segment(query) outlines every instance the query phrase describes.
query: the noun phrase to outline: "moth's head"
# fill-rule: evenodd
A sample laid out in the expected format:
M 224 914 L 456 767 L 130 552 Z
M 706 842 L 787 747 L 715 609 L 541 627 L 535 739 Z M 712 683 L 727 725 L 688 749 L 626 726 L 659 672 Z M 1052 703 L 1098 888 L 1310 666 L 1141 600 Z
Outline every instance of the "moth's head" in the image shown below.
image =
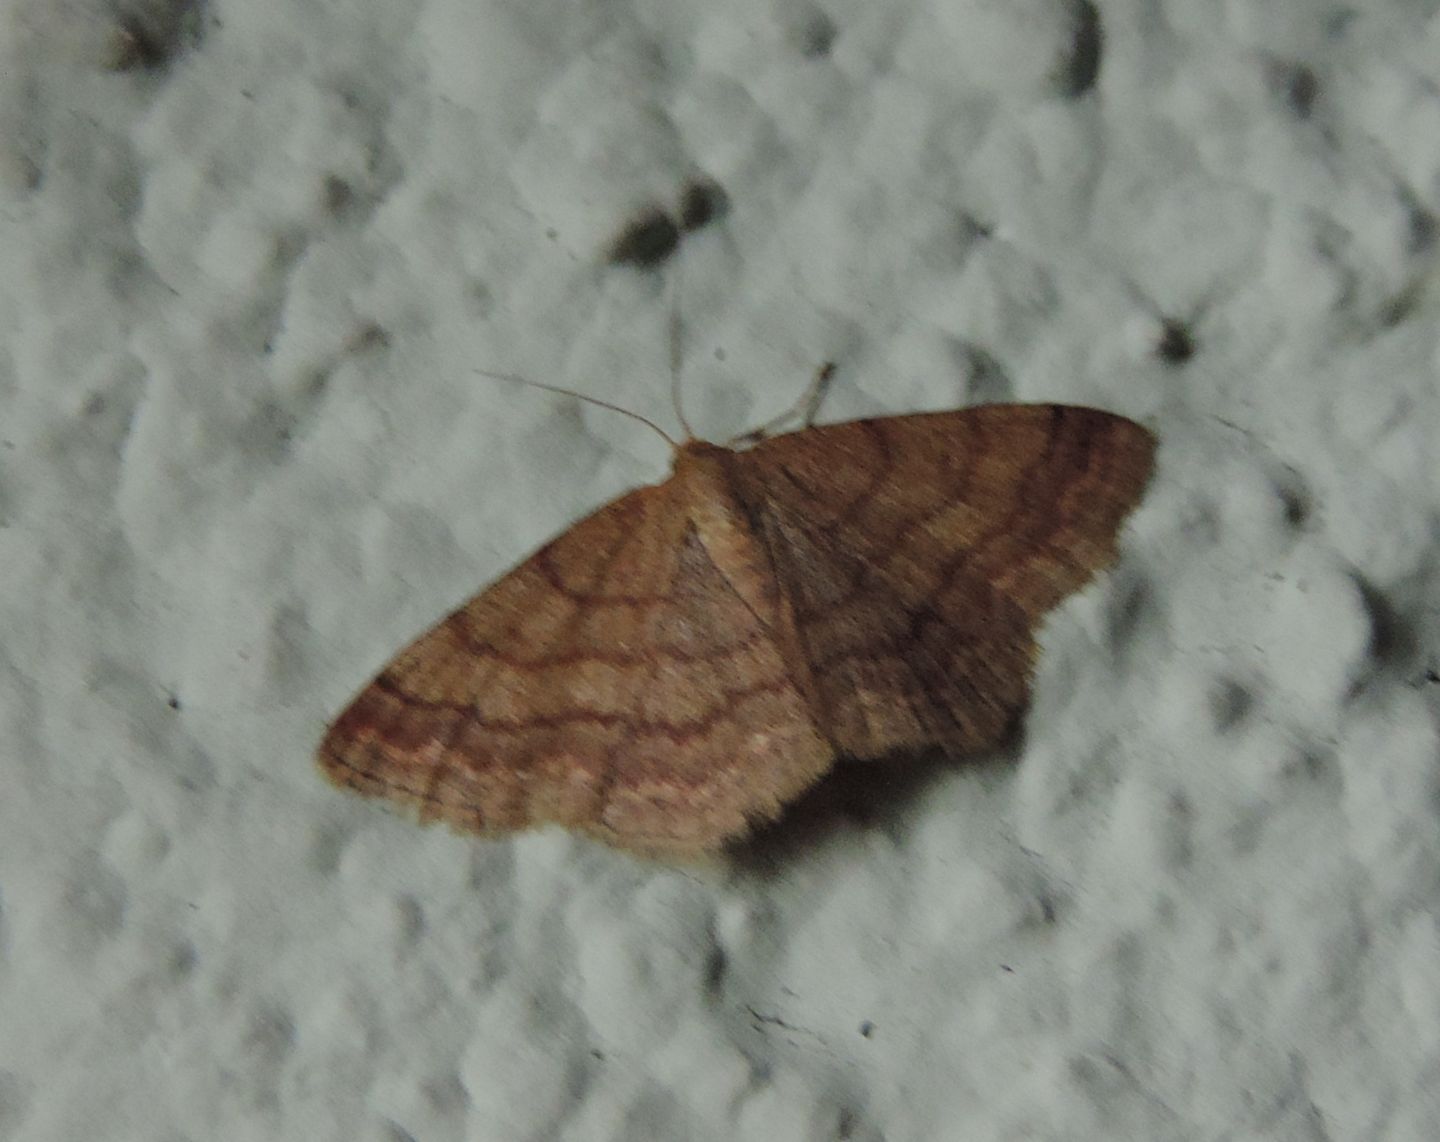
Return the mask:
M 733 450 L 725 446 L 708 441 L 690 437 L 673 445 L 672 464 L 672 471 L 676 476 L 685 471 L 702 469 L 723 463 L 724 458 L 732 454 Z

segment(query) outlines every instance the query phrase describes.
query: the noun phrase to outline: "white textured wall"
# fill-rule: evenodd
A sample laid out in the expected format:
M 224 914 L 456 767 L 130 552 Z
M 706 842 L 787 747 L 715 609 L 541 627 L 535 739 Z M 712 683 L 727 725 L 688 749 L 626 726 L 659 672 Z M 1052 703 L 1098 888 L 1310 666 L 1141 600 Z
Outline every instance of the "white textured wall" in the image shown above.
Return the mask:
M 1426 3 L 1097 1 L 1101 49 L 1092 85 L 1078 0 L 562 3 L 557 0 L 210 0 L 190 11 L 148 0 L 8 0 L 0 9 L 0 1139 L 710 1140 L 1419 1140 L 1440 1137 L 1440 665 L 1436 213 L 1440 205 L 1440 16 Z M 586 510 L 667 467 L 661 443 L 622 417 L 475 375 L 473 367 L 516 371 L 670 420 L 666 331 L 677 264 L 690 417 L 718 439 L 776 413 L 826 358 L 841 365 L 828 419 L 1016 398 L 1096 404 L 1142 419 L 1162 436 L 1161 467 L 1114 572 L 1054 615 L 1023 746 L 839 814 L 727 873 L 650 867 L 553 833 L 488 844 L 420 828 L 322 783 L 310 756 L 327 720 L 396 647 Z M 603 265 L 603 248 L 631 212 L 700 172 L 724 186 L 730 214 L 687 240 L 664 276 Z M 1168 364 L 1156 351 L 1166 318 L 1190 325 L 1194 356 Z

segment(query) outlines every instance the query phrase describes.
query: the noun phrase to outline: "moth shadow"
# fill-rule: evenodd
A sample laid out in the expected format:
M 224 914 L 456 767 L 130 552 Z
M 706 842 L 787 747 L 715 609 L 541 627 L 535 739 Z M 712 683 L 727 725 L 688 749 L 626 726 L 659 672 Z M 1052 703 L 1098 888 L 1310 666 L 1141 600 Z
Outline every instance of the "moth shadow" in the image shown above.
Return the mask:
M 762 877 L 803 856 L 812 856 L 820 849 L 850 845 L 874 832 L 900 845 L 928 793 L 960 770 L 1002 772 L 1012 769 L 1021 753 L 1019 736 L 993 752 L 955 757 L 937 749 L 901 752 L 871 759 L 842 759 L 822 780 L 788 806 L 778 819 L 761 827 L 726 850 L 730 863 L 737 871 Z

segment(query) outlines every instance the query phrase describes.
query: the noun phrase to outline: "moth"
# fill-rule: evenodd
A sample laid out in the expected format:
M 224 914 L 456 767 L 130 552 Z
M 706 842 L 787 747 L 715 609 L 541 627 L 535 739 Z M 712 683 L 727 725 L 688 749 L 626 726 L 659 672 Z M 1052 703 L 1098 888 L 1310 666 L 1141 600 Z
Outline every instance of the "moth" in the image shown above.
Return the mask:
M 689 438 L 675 444 L 670 478 L 623 495 L 565 531 L 411 644 L 361 690 L 324 736 L 318 763 L 334 783 L 476 834 L 495 835 L 552 822 L 637 854 L 679 860 L 709 855 L 771 820 L 841 759 L 883 759 L 935 748 L 957 755 L 992 749 L 1013 733 L 1027 702 L 1039 624 L 1048 611 L 1116 558 L 1117 533 L 1150 479 L 1156 441 L 1146 427 L 1106 411 L 1056 404 L 997 404 L 952 411 L 877 418 L 742 438 L 732 447 Z

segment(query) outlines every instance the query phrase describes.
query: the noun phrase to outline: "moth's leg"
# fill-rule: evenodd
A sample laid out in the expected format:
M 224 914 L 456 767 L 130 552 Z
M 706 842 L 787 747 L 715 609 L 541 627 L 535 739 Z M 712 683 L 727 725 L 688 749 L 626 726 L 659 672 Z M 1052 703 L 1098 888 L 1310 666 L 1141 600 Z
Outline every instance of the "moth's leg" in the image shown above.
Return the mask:
M 796 404 L 770 421 L 727 442 L 726 447 L 746 447 L 751 446 L 773 435 L 784 425 L 797 419 L 801 421 L 802 428 L 811 428 L 834 377 L 836 366 L 832 361 L 822 364 Z

